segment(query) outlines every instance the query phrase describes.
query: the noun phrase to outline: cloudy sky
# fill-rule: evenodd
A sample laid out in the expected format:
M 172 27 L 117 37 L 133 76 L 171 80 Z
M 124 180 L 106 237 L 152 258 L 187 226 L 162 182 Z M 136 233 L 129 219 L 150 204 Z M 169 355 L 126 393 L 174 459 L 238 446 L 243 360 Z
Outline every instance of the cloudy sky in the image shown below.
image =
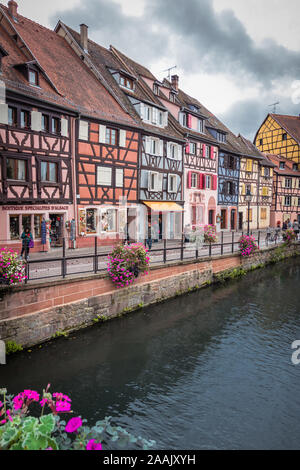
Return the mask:
M 160 79 L 168 74 L 164 70 L 175 65 L 182 89 L 198 99 L 224 122 L 235 133 L 241 133 L 251 139 L 268 112 L 273 110 L 271 104 L 279 101 L 275 111 L 284 114 L 300 114 L 300 38 L 298 22 L 300 11 L 300 0 L 204 0 L 84 0 L 52 0 L 48 2 L 32 0 L 17 0 L 20 13 L 46 26 L 53 28 L 59 18 L 76 30 L 82 22 L 88 25 L 90 38 L 104 46 L 113 45 L 132 58 L 145 65 Z

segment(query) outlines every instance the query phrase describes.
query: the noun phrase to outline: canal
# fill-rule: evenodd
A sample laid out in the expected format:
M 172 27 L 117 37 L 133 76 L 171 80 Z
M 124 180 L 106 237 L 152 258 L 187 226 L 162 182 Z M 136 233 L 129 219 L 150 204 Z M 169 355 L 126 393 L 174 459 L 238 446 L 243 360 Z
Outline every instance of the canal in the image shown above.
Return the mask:
M 6 387 L 13 393 L 29 388 L 40 390 L 50 382 L 52 391 L 64 392 L 72 397 L 74 411 L 93 422 L 111 415 L 116 422 L 134 434 L 157 441 L 156 449 L 300 449 L 300 365 L 292 365 L 292 341 L 300 340 L 300 259 L 293 259 L 249 274 L 245 277 L 220 286 L 215 286 L 168 301 L 76 333 L 10 357 L 6 366 L 0 366 L 0 387 Z

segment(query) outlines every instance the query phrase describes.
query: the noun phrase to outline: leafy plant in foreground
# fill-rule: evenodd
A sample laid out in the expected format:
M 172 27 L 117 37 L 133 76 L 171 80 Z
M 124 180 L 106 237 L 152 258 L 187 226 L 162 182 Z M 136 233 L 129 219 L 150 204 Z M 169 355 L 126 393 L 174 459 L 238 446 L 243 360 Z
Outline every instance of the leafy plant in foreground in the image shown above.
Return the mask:
M 7 395 L 6 389 L 0 390 L 0 396 L 4 398 L 0 403 L 0 450 L 101 450 L 105 448 L 120 447 L 147 449 L 156 442 L 146 440 L 140 437 L 135 437 L 119 426 L 112 426 L 111 417 L 107 417 L 91 427 L 87 425 L 87 421 L 79 416 L 72 417 L 67 422 L 61 419 L 61 414 L 72 414 L 71 407 L 71 399 L 62 393 L 49 393 L 50 384 L 41 396 L 35 390 L 25 390 L 17 395 Z M 44 414 L 45 410 L 50 409 L 50 413 Z

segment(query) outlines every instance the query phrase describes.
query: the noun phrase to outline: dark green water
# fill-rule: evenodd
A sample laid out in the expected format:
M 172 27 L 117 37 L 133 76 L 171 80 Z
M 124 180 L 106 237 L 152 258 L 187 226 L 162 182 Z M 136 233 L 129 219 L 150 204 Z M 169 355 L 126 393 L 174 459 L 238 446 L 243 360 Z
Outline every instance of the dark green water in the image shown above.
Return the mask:
M 9 357 L 7 366 L 0 366 L 0 387 L 6 386 L 10 392 L 18 392 L 26 388 L 41 389 L 51 382 L 53 391 L 60 391 L 72 396 L 74 410 L 92 422 L 109 415 L 134 434 L 156 440 L 157 448 L 174 449 L 300 449 L 300 367 L 291 363 L 291 343 L 300 338 L 300 261 L 296 259 L 251 273 L 241 280 L 233 281 L 220 287 L 209 288 L 82 331 L 66 339 L 62 338 L 28 352 Z

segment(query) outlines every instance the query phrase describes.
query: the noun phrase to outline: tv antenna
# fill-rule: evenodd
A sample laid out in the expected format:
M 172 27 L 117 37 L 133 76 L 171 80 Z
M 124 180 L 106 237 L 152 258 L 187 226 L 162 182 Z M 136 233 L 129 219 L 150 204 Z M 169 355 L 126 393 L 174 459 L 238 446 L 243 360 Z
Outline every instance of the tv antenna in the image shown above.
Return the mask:
M 276 106 L 280 104 L 280 102 L 276 102 L 267 106 L 269 106 L 269 107 L 273 106 L 273 113 L 276 114 Z
M 167 71 L 168 73 L 168 78 L 170 81 L 171 75 L 171 70 L 175 69 L 176 67 L 177 69 L 177 65 L 173 66 L 162 71 L 165 72 Z

